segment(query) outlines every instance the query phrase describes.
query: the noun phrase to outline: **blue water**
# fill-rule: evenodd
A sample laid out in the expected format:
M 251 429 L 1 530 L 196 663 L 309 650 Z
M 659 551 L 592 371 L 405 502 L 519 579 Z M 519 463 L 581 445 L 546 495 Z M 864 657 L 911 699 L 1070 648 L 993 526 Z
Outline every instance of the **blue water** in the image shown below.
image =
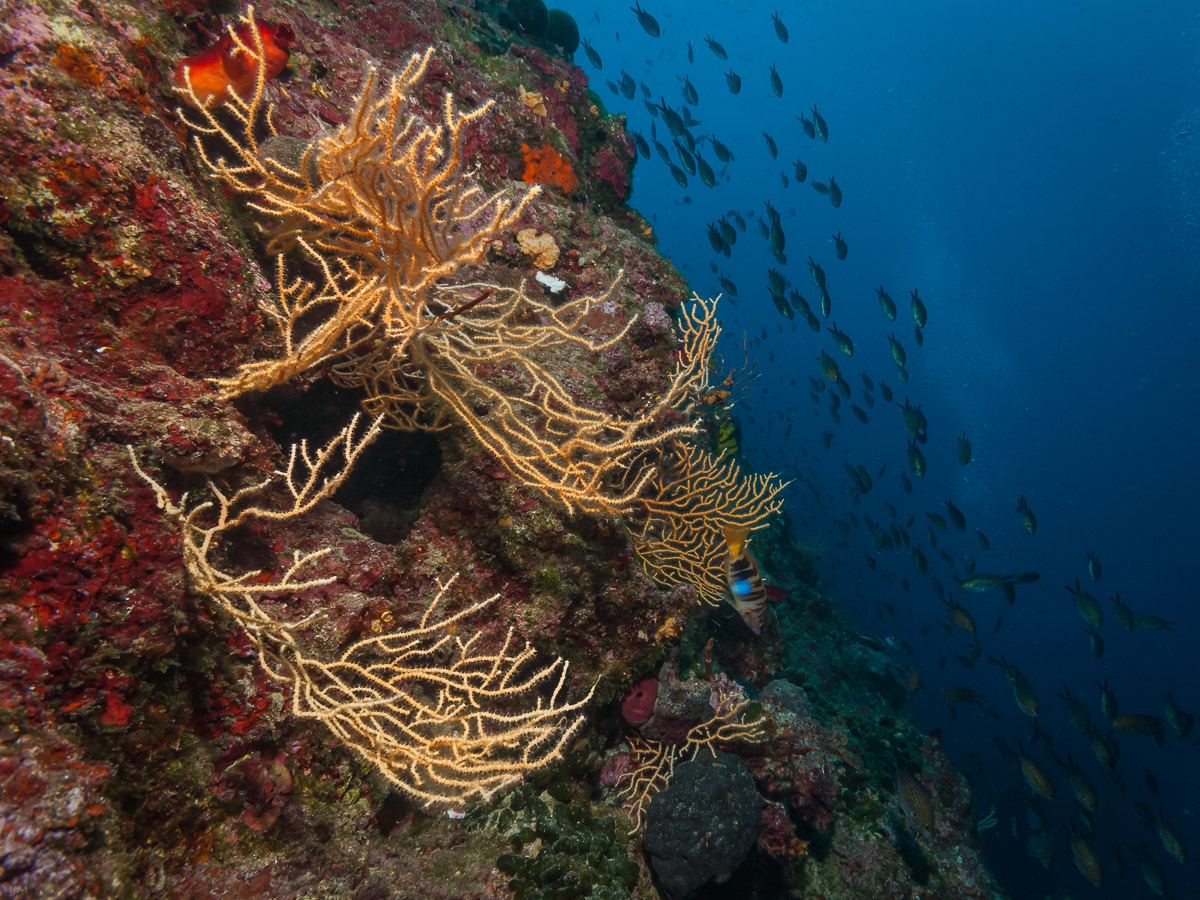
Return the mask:
M 1095 680 L 1108 678 L 1126 711 L 1162 714 L 1162 693 L 1170 689 L 1183 709 L 1200 713 L 1200 679 L 1196 679 L 1199 475 L 1200 381 L 1195 365 L 1200 303 L 1200 16 L 1185 2 L 1063 4 L 852 1 L 795 5 L 782 11 L 790 42 L 778 41 L 767 4 L 650 3 L 663 35 L 651 39 L 623 4 L 564 3 L 604 61 L 598 72 L 580 49 L 576 57 L 608 109 L 628 114 L 630 127 L 671 145 L 663 121 L 605 87 L 625 70 L 678 110 L 684 73 L 699 91 L 694 135 L 716 134 L 736 156 L 723 170 L 707 146 L 700 152 L 720 175 L 712 190 L 693 177 L 681 190 L 655 152 L 637 166 L 632 203 L 653 222 L 662 249 L 703 296 L 721 292 L 711 264 L 738 285 L 737 305 L 723 308 L 726 357 L 736 366 L 746 334 L 760 375 L 739 413 L 747 459 L 815 486 L 789 489 L 789 507 L 803 538 L 823 535 L 830 546 L 820 565 L 823 584 L 859 628 L 910 643 L 927 685 L 912 701 L 921 728 L 942 728 L 952 760 L 973 776 L 981 812 L 996 803 L 999 824 L 982 837 L 990 862 L 1015 896 L 1149 897 L 1131 848 L 1144 841 L 1177 895 L 1199 896 L 1200 750 L 1169 731 L 1163 750 L 1143 738 L 1120 737 L 1123 796 L 1068 722 L 1056 693 L 1068 684 L 1102 724 Z M 1028 724 L 987 654 L 1003 655 L 1029 676 L 1041 698 L 1041 724 L 1102 791 L 1096 847 L 1121 846 L 1130 868 L 1123 880 L 1108 865 L 1100 891 L 1076 874 L 1057 824 L 1058 859 L 1048 873 L 1026 855 L 1028 789 L 992 747 L 992 735 L 1028 742 Z M 961 577 L 972 554 L 984 572 L 1040 571 L 1041 582 L 1019 587 L 1016 607 L 1005 606 L 998 592 L 957 596 L 977 619 L 985 657 L 970 671 L 954 661 L 968 641 L 929 625 L 946 612 L 904 549 L 876 552 L 861 525 L 844 540 L 838 526 L 852 514 L 890 524 L 884 501 L 892 501 L 944 586 L 955 581 L 928 538 L 924 511 L 941 512 L 948 496 L 967 514 L 968 531 L 937 533 Z M 767 293 L 767 270 L 776 265 L 815 307 L 818 296 L 805 265 L 810 253 L 828 274 L 835 321 L 857 344 L 852 360 L 838 354 L 829 335 L 781 318 Z M 909 496 L 900 490 L 907 440 L 901 417 L 875 390 L 869 425 L 852 417 L 849 402 L 863 404 L 860 371 L 921 405 L 929 421 L 928 474 Z M 814 406 L 807 383 L 822 348 L 836 357 L 855 394 L 832 423 L 826 392 Z M 1105 606 L 1105 653 L 1095 660 L 1065 586 L 1079 578 Z M 1167 857 L 1154 832 L 1130 812 L 1137 798 L 1164 813 L 1194 852 L 1185 867 Z M 1107 600 L 1116 591 L 1139 613 L 1152 612 L 1176 622 L 1173 632 L 1119 630 Z M 748 221 L 728 259 L 713 253 L 704 225 L 735 208 Z M 778 266 L 756 228 L 768 200 L 783 214 L 788 265 Z M 1068 823 L 1075 807 L 1065 776 L 1038 744 L 1031 752 L 1053 771 L 1059 798 L 1041 806 L 1052 823 Z M 941 692 L 956 683 L 984 692 L 999 722 L 968 706 L 952 720 Z M 852 498 L 843 462 L 888 469 L 860 506 Z M 809 181 L 836 176 L 846 198 L 840 209 L 792 176 L 797 156 L 809 166 Z M 817 104 L 829 125 L 829 143 L 807 139 L 795 117 Z M 916 287 L 930 310 L 924 348 L 915 345 L 908 295 Z M 908 353 L 909 384 L 898 380 L 886 338 L 893 331 Z M 1036 536 L 1024 532 L 1014 507 L 1023 493 L 1039 520 Z M 882 283 L 900 306 L 895 324 L 884 319 L 873 290 Z M 955 461 L 956 436 L 967 430 L 975 457 L 965 469 Z M 1100 582 L 1089 586 L 1085 554 L 1093 549 L 1104 566 Z M 840 230 L 850 248 L 846 261 L 837 261 L 830 235 Z M 731 67 L 743 78 L 741 94 L 731 96 L 723 74 Z M 724 44 L 730 59 L 718 60 L 703 42 L 709 34 Z M 782 99 L 769 86 L 771 63 L 784 81 Z M 1148 765 L 1162 786 L 1155 797 L 1144 782 Z M 896 617 L 875 618 L 881 600 L 896 606 Z M 776 161 L 765 150 L 764 129 L 780 147 Z M 986 531 L 992 550 L 981 552 L 973 529 Z

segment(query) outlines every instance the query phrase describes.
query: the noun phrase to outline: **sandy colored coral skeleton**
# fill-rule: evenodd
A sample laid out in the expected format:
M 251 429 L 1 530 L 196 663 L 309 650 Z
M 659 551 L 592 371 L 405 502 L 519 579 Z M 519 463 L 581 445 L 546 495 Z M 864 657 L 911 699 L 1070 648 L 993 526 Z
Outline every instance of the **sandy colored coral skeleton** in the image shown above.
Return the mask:
M 225 571 L 215 562 L 234 529 L 254 523 L 280 523 L 303 515 L 340 486 L 368 443 L 379 433 L 378 420 L 362 436 L 356 436 L 357 415 L 348 427 L 314 455 L 304 442 L 292 448 L 286 468 L 266 479 L 227 495 L 209 481 L 213 501 L 190 506 L 186 494 L 177 502 L 141 468 L 131 447 L 128 453 L 138 473 L 154 491 L 159 507 L 179 523 L 189 584 L 242 626 L 268 675 L 290 686 L 292 714 L 318 721 L 380 771 L 391 784 L 427 805 L 460 805 L 474 799 L 486 799 L 558 759 L 582 725 L 593 692 L 573 702 L 567 701 L 568 665 L 561 657 L 548 665 L 536 663 L 530 645 L 518 646 L 511 628 L 498 648 L 485 647 L 479 631 L 464 639 L 458 626 L 492 604 L 498 595 L 443 612 L 455 575 L 441 584 L 415 627 L 359 639 L 333 659 L 309 651 L 299 634 L 324 616 L 322 609 L 290 621 L 278 601 L 335 583 L 336 577 L 310 575 L 331 550 L 296 551 L 281 575 Z M 287 499 L 281 508 L 273 508 L 266 499 L 282 485 Z
M 224 108 L 234 121 L 199 102 L 185 71 L 181 92 L 192 108 L 179 112 L 195 133 L 194 149 L 212 173 L 270 220 L 270 251 L 277 253 L 276 294 L 264 311 L 283 338 L 279 356 L 250 363 L 213 382 L 226 399 L 277 385 L 313 368 L 329 366 L 338 382 L 363 390 L 365 410 L 397 428 L 437 430 L 459 422 L 519 479 L 569 511 L 626 514 L 651 480 L 659 450 L 696 431 L 689 412 L 707 386 L 708 366 L 719 333 L 714 304 L 701 303 L 685 316 L 677 364 L 658 395 L 630 414 L 608 413 L 571 393 L 549 363 L 558 347 L 591 356 L 623 342 L 634 318 L 607 335 L 592 336 L 585 322 L 602 304 L 614 304 L 620 277 L 604 292 L 551 306 L 526 294 L 524 282 L 515 287 L 465 277 L 488 247 L 522 216 L 539 188 L 528 189 L 518 201 L 503 191 L 488 196 L 477 186 L 462 157 L 464 130 L 488 111 L 491 101 L 462 114 L 447 93 L 440 124 L 430 125 L 412 109 L 411 93 L 430 63 L 433 49 L 414 55 L 388 84 L 372 68 L 349 121 L 329 136 L 304 143 L 277 133 L 261 75 L 250 97 L 231 96 Z M 284 253 L 298 247 L 322 275 L 317 281 L 290 276 Z M 262 60 L 261 36 L 252 26 L 253 45 L 238 40 L 241 52 Z M 271 136 L 259 143 L 253 131 L 263 120 Z

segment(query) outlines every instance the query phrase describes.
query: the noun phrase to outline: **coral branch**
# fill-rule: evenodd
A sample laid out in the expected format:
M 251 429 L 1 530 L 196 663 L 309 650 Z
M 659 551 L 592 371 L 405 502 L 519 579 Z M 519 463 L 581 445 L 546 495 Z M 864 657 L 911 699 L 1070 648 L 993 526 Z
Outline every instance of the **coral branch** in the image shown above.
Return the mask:
M 439 124 L 432 125 L 413 112 L 411 94 L 430 62 L 432 50 L 411 57 L 402 72 L 386 83 L 371 69 L 350 120 L 330 136 L 306 143 L 275 133 L 257 143 L 253 126 L 261 117 L 270 123 L 261 42 L 250 15 L 244 20 L 255 42 L 240 49 L 258 63 L 257 87 L 249 99 L 231 96 L 228 106 L 241 130 L 233 130 L 198 100 L 185 72 L 183 94 L 198 110 L 182 114 L 197 133 L 195 149 L 212 173 L 234 190 L 250 196 L 249 205 L 271 221 L 269 250 L 278 254 L 277 292 L 264 311 L 284 339 L 280 357 L 251 363 L 213 382 L 225 398 L 278 385 L 316 367 L 330 365 L 336 381 L 363 390 L 365 410 L 399 429 L 440 430 L 458 421 L 516 477 L 569 511 L 628 513 L 654 476 L 654 460 L 666 445 L 695 431 L 689 412 L 707 387 L 709 362 L 719 333 L 714 302 L 700 301 L 684 314 L 679 363 L 658 399 L 628 416 L 604 413 L 574 397 L 552 369 L 553 350 L 564 347 L 594 355 L 624 340 L 633 318 L 610 337 L 593 339 L 585 333 L 588 314 L 611 297 L 621 277 L 600 296 L 580 296 L 556 307 L 534 300 L 524 290 L 491 283 L 453 283 L 463 268 L 480 260 L 487 245 L 517 221 L 539 189 L 535 186 L 515 200 L 503 192 L 488 195 L 475 184 L 462 159 L 464 130 L 488 111 L 490 102 L 462 114 L 447 94 Z M 319 283 L 286 276 L 282 253 L 298 246 L 321 272 Z M 226 145 L 227 155 L 213 157 L 200 137 Z
M 730 529 L 744 530 L 747 534 L 766 525 L 768 518 L 782 507 L 781 491 L 787 486 L 777 475 L 742 476 L 733 458 L 719 458 L 691 444 L 674 443 L 655 476 L 646 495 L 636 504 L 645 517 L 634 536 L 633 547 L 649 575 L 661 584 L 693 584 L 702 600 L 716 606 L 727 596 L 725 561 L 728 555 L 724 533 Z
M 497 595 L 443 615 L 442 604 L 457 575 L 440 585 L 416 628 L 360 639 L 332 661 L 307 651 L 297 633 L 322 615 L 320 610 L 292 622 L 265 608 L 266 599 L 295 595 L 334 583 L 336 577 L 309 575 L 330 549 L 295 553 L 281 575 L 266 578 L 263 572 L 226 573 L 212 560 L 235 527 L 254 521 L 276 523 L 299 517 L 336 490 L 381 427 L 378 420 L 356 438 L 357 415 L 350 425 L 314 455 L 304 442 L 292 448 L 286 467 L 266 480 L 227 494 L 208 482 L 215 500 L 189 507 L 186 494 L 177 502 L 140 467 L 130 447 L 130 457 L 138 474 L 154 491 L 160 508 L 179 522 L 186 567 L 192 587 L 241 624 L 268 675 L 290 685 L 294 715 L 317 720 L 374 766 L 396 787 L 428 805 L 453 804 L 487 798 L 557 759 L 584 723 L 583 711 L 593 692 L 574 702 L 567 702 L 568 665 L 560 658 L 547 665 L 535 663 L 531 646 L 517 647 L 511 628 L 497 651 L 484 649 L 478 632 L 465 639 L 458 634 L 458 625 L 493 604 Z M 258 504 L 274 487 L 282 487 L 288 499 L 279 510 Z

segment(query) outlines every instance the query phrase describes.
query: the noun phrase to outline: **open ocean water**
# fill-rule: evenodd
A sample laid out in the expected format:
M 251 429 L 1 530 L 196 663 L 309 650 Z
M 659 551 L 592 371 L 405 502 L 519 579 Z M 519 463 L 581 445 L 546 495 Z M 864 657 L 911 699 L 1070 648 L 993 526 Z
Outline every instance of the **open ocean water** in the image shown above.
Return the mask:
M 724 277 L 738 288 L 723 309 L 726 363 L 740 366 L 744 339 L 760 376 L 737 411 L 743 454 L 755 467 L 794 478 L 787 504 L 802 539 L 823 538 L 822 583 L 857 627 L 895 643 L 897 662 L 920 668 L 925 687 L 913 696 L 914 715 L 925 730 L 941 729 L 951 758 L 972 779 L 981 817 L 993 806 L 995 823 L 982 836 L 989 863 L 1015 898 L 1153 896 L 1137 848 L 1160 867 L 1172 896 L 1200 897 L 1200 731 L 1189 718 L 1200 711 L 1197 671 L 1200 483 L 1195 456 L 1200 432 L 1200 9 L 1188 3 L 880 3 L 664 3 L 646 5 L 662 32 L 652 38 L 624 4 L 563 3 L 603 63 L 597 70 L 581 47 L 575 56 L 605 104 L 650 142 L 651 128 L 681 170 L 663 115 L 651 116 L 644 99 L 683 112 L 687 79 L 695 91 L 690 130 L 717 179 L 711 188 L 691 174 L 683 188 L 654 148 L 637 166 L 632 203 L 653 223 L 660 245 L 701 295 L 716 296 Z M 1164 694 L 1170 693 L 1181 713 L 1163 724 L 1163 740 L 1121 733 L 1101 711 L 1099 682 L 1108 681 L 1121 713 L 1166 717 Z M 767 290 L 772 267 L 809 301 L 822 331 L 781 315 Z M 1112 773 L 1068 720 L 1063 686 L 1083 701 L 1097 737 L 1120 750 Z M 995 590 L 971 593 L 959 588 L 972 560 L 976 574 L 1040 573 L 1038 582 L 1017 584 L 1012 606 Z M 1035 797 L 994 739 L 1046 766 L 1057 788 L 1053 802 Z M 901 402 L 921 405 L 927 424 L 925 477 L 911 472 Z M 992 656 L 1003 657 L 1026 675 L 1041 701 L 1037 735 Z M 1067 826 L 1084 835 L 1104 862 L 1102 886 L 1090 886 L 1072 865 Z M 831 415 L 832 384 L 810 397 L 822 350 L 835 358 L 853 394 Z M 979 649 L 960 627 L 946 634 L 934 580 L 975 616 Z M 903 526 L 928 560 L 928 573 L 917 571 L 910 546 L 877 549 L 868 524 Z M 1100 794 L 1095 815 L 1081 815 L 1060 761 L 1071 758 Z M 1069 589 L 1077 581 L 1102 607 L 1099 656 Z M 1139 616 L 1156 615 L 1172 626 L 1120 628 L 1110 597 L 1116 594 Z M 779 212 L 786 264 L 759 231 L 769 204 Z M 707 226 L 723 217 L 738 231 L 727 255 L 713 250 Z M 939 529 L 926 513 L 945 514 L 948 498 L 966 516 L 966 531 Z M 831 313 L 822 318 L 808 257 L 826 273 Z M 957 685 L 982 693 L 981 704 L 948 705 L 943 692 Z M 915 288 L 929 313 L 918 347 L 909 296 Z M 1168 854 L 1161 821 L 1194 853 L 1181 863 Z M 839 208 L 811 186 L 833 176 L 844 197 Z M 815 105 L 828 126 L 827 141 L 803 133 Z M 834 324 L 854 341 L 854 356 L 839 354 L 828 329 Z M 864 466 L 875 483 L 863 496 L 845 466 Z M 875 292 L 882 285 L 899 307 L 895 322 L 885 318 Z M 1023 495 L 1037 518 L 1036 534 L 1028 533 L 1016 508 Z M 969 465 L 958 464 L 956 439 L 965 432 L 973 447 Z M 906 353 L 903 383 L 887 339 L 893 334 Z M 1036 857 L 1051 837 L 1057 852 L 1047 869 Z M 637 83 L 632 100 L 619 91 L 623 70 Z M 708 135 L 727 146 L 734 158 L 721 164 Z M 785 44 L 771 21 L 774 11 L 788 30 Z M 1101 563 L 1098 581 L 1089 573 L 1088 552 Z M 835 255 L 836 233 L 846 241 L 845 261 Z M 732 70 L 742 81 L 735 96 L 725 75 Z M 704 38 L 720 43 L 728 59 L 719 59 Z

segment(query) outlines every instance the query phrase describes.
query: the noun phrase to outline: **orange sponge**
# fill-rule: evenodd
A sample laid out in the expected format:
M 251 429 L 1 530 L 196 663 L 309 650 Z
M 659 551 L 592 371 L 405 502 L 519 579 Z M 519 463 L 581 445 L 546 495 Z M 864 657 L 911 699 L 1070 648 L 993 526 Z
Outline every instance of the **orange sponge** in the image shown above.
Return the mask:
M 522 147 L 525 169 L 522 178 L 527 183 L 536 183 L 559 186 L 566 195 L 578 184 L 578 179 L 572 169 L 569 161 L 564 158 L 549 144 L 545 144 L 539 149 L 534 149 L 523 143 Z

